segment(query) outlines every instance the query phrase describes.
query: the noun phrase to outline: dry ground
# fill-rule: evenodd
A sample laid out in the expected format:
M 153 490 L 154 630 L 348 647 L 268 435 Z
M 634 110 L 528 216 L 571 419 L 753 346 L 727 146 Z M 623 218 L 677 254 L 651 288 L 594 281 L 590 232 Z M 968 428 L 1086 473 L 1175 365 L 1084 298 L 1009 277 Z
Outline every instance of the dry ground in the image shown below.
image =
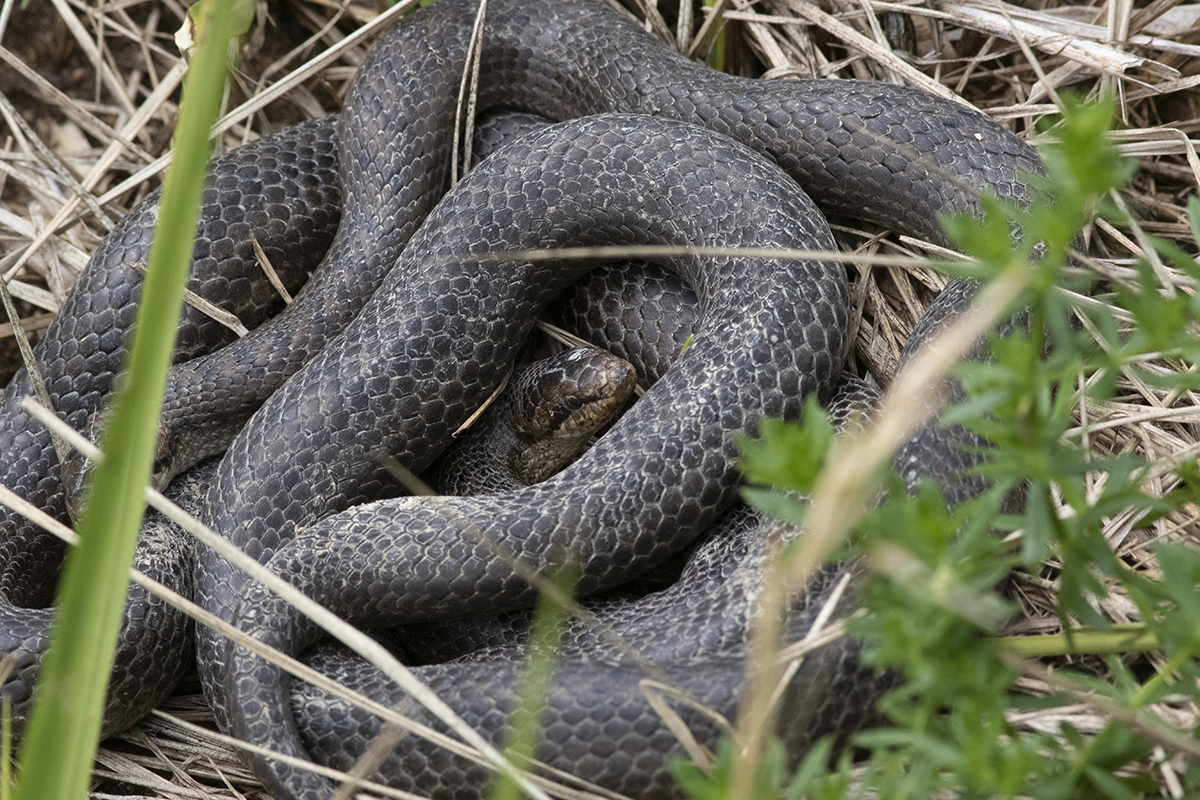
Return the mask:
M 1183 210 L 1200 177 L 1194 132 L 1200 127 L 1200 5 L 1161 0 L 1137 8 L 1125 0 L 1072 4 L 1055 0 L 1019 5 L 987 0 L 827 0 L 818 5 L 788 0 L 720 3 L 730 22 L 727 55 L 732 72 L 777 77 L 837 76 L 897 81 L 958 95 L 1035 143 L 1040 119 L 1055 112 L 1059 91 L 1117 93 L 1122 126 L 1115 136 L 1123 153 L 1141 160 L 1136 178 L 1122 196 L 1147 231 L 1195 251 Z M 7 0 L 0 18 L 0 264 L 21 307 L 22 325 L 34 335 L 43 329 L 106 228 L 158 183 L 172 132 L 183 64 L 171 38 L 185 10 L 176 0 L 93 2 L 36 0 L 26 10 Z M 343 6 L 333 0 L 283 0 L 261 6 L 222 120 L 224 148 L 300 119 L 334 112 L 379 28 L 379 8 L 363 2 Z M 256 797 L 260 794 L 229 747 L 186 724 L 207 720 L 195 684 L 187 685 L 156 715 L 105 746 L 97 763 L 95 796 Z M 1193 444 L 1200 411 L 1196 396 L 1169 396 L 1128 381 L 1118 401 L 1086 412 L 1095 448 L 1162 458 Z M 912 322 L 939 285 L 937 277 L 879 267 L 863 271 L 857 282 L 862 311 L 853 368 L 886 384 Z M 1188 508 L 1143 530 L 1124 517 L 1110 520 L 1108 538 L 1129 562 L 1154 571 L 1146 545 L 1161 537 L 1196 540 L 1195 508 Z M 1010 632 L 1051 632 L 1059 625 L 1053 611 L 1053 564 L 1043 575 L 1017 578 L 1012 589 L 1026 611 Z M 1099 224 L 1088 232 L 1088 246 L 1104 268 L 1119 277 L 1141 251 L 1134 235 Z M 1064 718 L 1086 732 L 1104 724 L 1098 711 L 1081 704 L 1016 720 L 1021 725 L 1048 730 Z M 922 244 L 844 230 L 846 245 L 883 253 L 922 254 Z M 690 32 L 679 38 L 674 9 L 660 16 L 652 0 L 637 0 L 651 30 L 689 50 L 695 45 Z M 893 48 L 882 30 L 897 9 L 911 12 L 912 37 Z M 1189 731 L 1196 723 L 1196 708 L 1184 705 L 1158 710 Z M 1128 621 L 1136 609 L 1118 596 L 1103 603 L 1114 621 Z M 0 326 L 0 362 L 16 364 L 11 325 Z M 1145 765 L 1171 795 L 1173 761 Z M 1162 281 L 1192 291 L 1178 276 L 1164 271 Z M 373 28 L 361 39 L 346 38 L 362 27 Z M 1030 676 L 1025 688 L 1039 691 L 1038 678 Z

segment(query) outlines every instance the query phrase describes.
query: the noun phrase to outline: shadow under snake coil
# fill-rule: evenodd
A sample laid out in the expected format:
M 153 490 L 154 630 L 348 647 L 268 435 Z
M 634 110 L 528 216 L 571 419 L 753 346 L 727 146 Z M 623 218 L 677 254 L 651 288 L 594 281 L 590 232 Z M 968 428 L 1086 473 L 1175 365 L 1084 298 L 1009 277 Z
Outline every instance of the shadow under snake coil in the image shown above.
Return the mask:
M 259 207 L 216 211 L 218 234 L 274 211 L 299 218 L 300 231 L 256 221 L 275 233 L 273 264 L 295 263 L 297 280 L 312 267 L 299 258 L 337 217 L 321 204 L 328 149 L 338 147 L 344 210 L 329 254 L 294 304 L 277 319 L 209 356 L 186 359 L 221 343 L 202 322 L 186 330 L 166 399 L 165 425 L 212 432 L 213 441 L 229 441 L 212 420 L 241 427 L 216 473 L 205 516 L 218 532 L 334 610 L 360 624 L 386 625 L 489 612 L 532 602 L 532 590 L 461 528 L 463 521 L 537 570 L 571 557 L 581 565 L 584 593 L 616 585 L 694 540 L 737 496 L 734 436 L 753 432 L 759 416 L 796 418 L 807 393 L 827 397 L 839 374 L 846 299 L 844 270 L 820 262 L 683 258 L 664 262 L 691 282 L 700 298 L 703 322 L 692 347 L 638 405 L 578 463 L 545 484 L 484 499 L 401 499 L 375 454 L 388 451 L 414 473 L 426 467 L 498 383 L 542 305 L 589 267 L 572 261 L 520 263 L 478 257 L 490 252 L 586 244 L 670 244 L 830 249 L 833 241 L 805 191 L 824 208 L 939 242 L 938 212 L 973 208 L 972 190 L 988 186 L 1003 198 L 1026 200 L 1024 174 L 1042 169 L 1032 149 L 976 111 L 913 89 L 845 80 L 755 81 L 722 75 L 672 53 L 619 13 L 593 0 L 492 0 L 482 45 L 479 106 L 520 108 L 555 119 L 580 119 L 526 138 L 469 175 L 434 209 L 447 185 L 455 103 L 474 12 L 471 0 L 443 0 L 410 16 L 382 39 L 360 70 L 332 143 L 308 123 L 232 154 L 212 196 Z M 100 405 L 119 363 L 137 289 L 106 276 L 78 288 L 42 362 L 61 413 L 78 426 Z M 259 744 L 304 757 L 279 672 L 201 628 L 196 656 L 218 723 Z M 209 551 L 200 552 L 195 572 L 197 599 L 209 610 L 288 652 L 298 652 L 316 636 L 311 627 Z M 13 515 L 3 517 L 0 635 L 27 647 L 33 625 L 17 606 L 45 599 L 56 552 Z M 7 391 L 0 431 L 5 483 L 60 516 L 62 490 L 50 441 L 15 408 L 23 376 Z M 278 797 L 328 797 L 327 780 L 274 760 L 255 759 L 255 770 Z M 669 792 L 661 758 L 648 767 L 635 759 L 609 782 L 647 798 Z M 722 691 L 731 714 L 741 668 L 720 659 L 678 670 Z M 913 335 L 918 342 L 965 305 L 971 286 L 950 285 Z M 561 750 L 555 767 L 586 772 L 602 759 L 584 743 Z M 150 228 L 143 219 L 126 222 L 105 246 L 114 249 L 144 241 Z M 437 783 L 460 768 L 434 759 L 425 785 L 468 797 L 473 787 Z M 923 475 L 939 471 L 919 436 L 912 453 Z M 18 676 L 27 688 L 36 665 L 27 660 Z M 222 278 L 223 296 L 238 299 L 232 279 Z M 255 152 L 268 158 L 270 169 L 254 168 Z

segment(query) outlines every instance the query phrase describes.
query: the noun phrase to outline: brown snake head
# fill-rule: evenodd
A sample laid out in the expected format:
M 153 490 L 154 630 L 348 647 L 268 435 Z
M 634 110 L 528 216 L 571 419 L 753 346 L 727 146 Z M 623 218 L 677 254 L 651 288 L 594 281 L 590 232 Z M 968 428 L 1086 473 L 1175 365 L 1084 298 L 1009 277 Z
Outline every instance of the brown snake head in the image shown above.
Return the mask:
M 589 446 L 596 433 L 615 420 L 628 404 L 637 378 L 634 365 L 603 350 L 588 347 L 565 351 L 517 369 L 499 398 L 468 431 L 426 474 L 428 482 L 440 494 L 465 495 L 496 493 L 541 482 L 563 469 Z
M 513 448 L 508 460 L 514 475 L 527 484 L 540 482 L 556 472 L 585 449 L 591 437 L 623 410 L 632 395 L 636 381 L 636 372 L 629 362 L 596 348 L 581 348 L 562 352 L 520 372 L 513 380 L 513 400 L 505 411 L 505 420 L 515 440 L 524 446 Z

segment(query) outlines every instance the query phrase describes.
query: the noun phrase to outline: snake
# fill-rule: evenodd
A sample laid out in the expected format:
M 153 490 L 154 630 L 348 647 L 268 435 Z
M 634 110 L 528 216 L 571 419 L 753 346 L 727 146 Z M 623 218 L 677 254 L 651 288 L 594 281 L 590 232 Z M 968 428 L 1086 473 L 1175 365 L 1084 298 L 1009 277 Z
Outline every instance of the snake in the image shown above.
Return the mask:
M 736 506 L 705 534 L 671 587 L 634 599 L 606 598 L 583 602 L 588 617 L 571 619 L 559 637 L 547 644 L 532 640 L 533 652 L 552 650 L 557 669 L 540 720 L 545 736 L 535 755 L 537 767 L 578 788 L 602 788 L 625 796 L 655 799 L 681 797 L 668 768 L 682 750 L 652 701 L 657 692 L 699 742 L 711 747 L 722 731 L 721 719 L 734 719 L 745 658 L 746 636 L 758 606 L 762 568 L 780 540 L 797 532 L 783 523 L 759 518 L 745 506 Z M 396 636 L 410 658 L 425 655 L 434 662 L 412 667 L 413 673 L 494 743 L 511 735 L 510 716 L 519 686 L 520 666 L 530 652 L 529 615 L 515 613 L 500 620 L 464 623 L 464 629 L 438 624 L 407 626 Z M 862 667 L 859 642 L 846 638 L 806 655 L 783 700 L 777 732 L 793 753 L 803 753 L 821 736 L 832 735 L 843 745 L 846 735 L 880 721 L 873 702 L 894 683 L 894 676 Z M 385 730 L 380 717 L 308 682 L 294 681 L 291 688 L 290 713 L 299 721 L 303 744 L 320 764 L 348 772 Z M 485 797 L 490 783 L 488 766 L 461 754 L 451 754 L 417 733 L 394 742 L 385 758 L 373 764 L 369 778 L 390 787 L 428 797 Z M 324 643 L 305 652 L 304 663 L 376 702 L 401 711 L 413 721 L 445 734 L 446 728 L 373 666 Z M 854 609 L 852 592 L 837 600 L 836 590 L 858 574 L 852 565 L 832 564 L 820 570 L 789 609 L 789 639 L 798 639 L 831 604 L 835 618 Z
M 796 417 L 804 393 L 827 394 L 836 378 L 838 341 L 796 342 L 799 352 L 830 364 L 806 364 L 799 379 L 785 378 L 785 396 L 764 393 L 774 379 L 753 374 L 754 345 L 740 342 L 737 370 L 725 354 L 736 333 L 695 341 L 688 356 L 706 359 L 692 372 L 678 364 L 654 390 L 576 466 L 531 490 L 446 504 L 410 500 L 375 502 L 390 491 L 372 450 L 406 451 L 399 460 L 416 472 L 438 449 L 432 444 L 462 419 L 499 378 L 498 367 L 538 304 L 514 306 L 517 314 L 467 337 L 484 309 L 519 301 L 504 293 L 521 274 L 514 265 L 503 280 L 483 272 L 419 277 L 431 287 L 414 296 L 411 281 L 432 233 L 409 244 L 381 288 L 353 323 L 266 402 L 229 447 L 211 497 L 209 523 L 303 589 L 353 619 L 464 615 L 532 601 L 532 589 L 458 534 L 455 520 L 503 544 L 519 539 L 518 558 L 542 568 L 576 547 L 582 566 L 581 590 L 593 591 L 618 583 L 692 540 L 736 495 L 733 435 L 751 432 L 758 415 Z M 700 124 L 766 154 L 833 211 L 870 216 L 882 224 L 940 242 L 938 212 L 974 208 L 971 185 L 1020 202 L 1028 191 L 1022 173 L 1039 170 L 1033 150 L 974 111 L 909 89 L 845 81 L 755 82 L 720 75 L 675 56 L 614 12 L 586 3 L 491 4 L 480 54 L 480 104 L 505 105 L 557 118 L 618 110 Z M 431 147 L 449 148 L 452 121 L 441 67 L 463 68 L 472 16 L 462 5 L 438 3 L 399 27 L 376 47 L 348 101 L 342 134 L 371 129 L 360 115 L 395 100 L 394 116 L 443 135 L 411 140 L 390 129 L 385 154 L 356 161 L 422 162 Z M 581 224 L 566 217 L 563 179 L 622 192 L 636 179 L 622 163 L 620 177 L 599 172 L 575 141 L 586 139 L 606 155 L 620 149 L 573 128 L 573 138 L 513 169 L 511 187 L 498 182 L 463 204 L 463 216 L 484 205 L 478 231 L 461 233 L 450 210 L 436 215 L 448 253 L 473 236 L 474 246 L 507 251 L 595 241 L 589 239 L 495 238 L 500 224 L 545 219 L 553 231 L 575 232 Z M 277 671 L 246 655 L 227 671 L 225 643 L 201 633 L 198 653 L 209 702 L 239 736 L 304 759 Z M 312 628 L 202 552 L 197 588 L 203 604 L 229 619 L 240 596 L 239 626 L 288 652 L 299 652 L 316 634 Z M 749 198 L 711 195 L 711 174 L 698 168 L 685 182 L 684 222 L 742 213 Z M 326 781 L 281 762 L 259 760 L 256 772 L 278 796 L 326 796 Z M 772 306 L 774 310 L 798 309 L 796 321 L 779 326 L 780 342 L 809 330 L 806 298 Z M 617 242 L 645 243 L 662 210 L 616 231 Z M 360 358 L 398 327 L 387 371 Z M 711 278 L 692 273 L 703 307 L 717 314 Z M 351 408 L 344 387 L 367 387 L 374 383 L 381 395 Z M 485 298 L 443 293 L 455 286 L 484 288 Z M 389 229 L 405 227 L 409 216 L 388 206 Z M 807 285 L 820 291 L 838 271 L 825 269 Z M 829 238 L 802 239 L 802 249 L 825 249 Z M 552 280 L 550 272 L 534 272 L 533 292 Z M 764 242 L 763 213 L 756 214 L 754 243 Z M 651 196 L 662 204 L 673 192 L 659 185 Z M 649 169 L 643 155 L 632 159 L 635 174 Z M 397 553 L 382 554 L 395 529 Z M 455 347 L 484 348 L 486 359 Z M 394 310 L 408 307 L 416 318 L 399 318 Z M 636 130 L 652 127 L 644 118 L 629 123 Z M 844 308 L 816 316 L 844 317 Z M 430 316 L 437 330 L 419 329 Z
M 242 419 L 269 396 L 222 461 L 209 498 L 208 520 L 266 562 L 298 531 L 308 534 L 350 507 L 399 493 L 361 446 L 346 448 L 318 428 L 327 421 L 359 423 L 358 408 L 324 406 L 291 378 L 318 375 L 334 357 L 327 344 L 348 341 L 343 331 L 371 299 L 446 186 L 456 83 L 465 61 L 472 12 L 466 0 L 444 0 L 404 21 L 376 47 L 356 82 L 337 130 L 344 209 L 328 258 L 279 323 L 208 356 L 181 361 L 172 376 L 167 409 L 187 398 L 210 398 L 238 382 L 255 384 L 251 399 L 235 399 L 233 409 L 210 402 L 217 418 Z M 592 2 L 509 2 L 492 2 L 481 55 L 481 103 L 524 108 L 559 120 L 606 112 L 632 112 L 684 123 L 704 127 L 767 156 L 832 212 L 861 217 L 937 242 L 943 241 L 935 219 L 943 211 L 974 209 L 974 190 L 986 187 L 1018 203 L 1028 197 L 1024 173 L 1041 171 L 1037 156 L 1025 144 L 975 111 L 916 90 L 855 81 L 760 82 L 721 75 L 675 55 L 614 10 Z M 822 326 L 799 350 L 811 371 L 787 383 L 787 397 L 755 397 L 756 405 L 696 417 L 687 446 L 663 437 L 659 457 L 712 440 L 718 455 L 697 455 L 698 464 L 680 479 L 690 491 L 667 509 L 687 523 L 661 543 L 650 544 L 647 530 L 632 545 L 615 540 L 584 579 L 589 590 L 617 581 L 691 540 L 734 498 L 737 481 L 728 444 L 734 432 L 751 432 L 758 415 L 795 417 L 803 393 L 827 394 L 836 375 L 839 313 L 825 311 Z M 431 461 L 452 429 L 494 388 L 504 369 L 488 360 L 514 346 L 495 338 L 484 340 L 462 383 L 438 379 L 448 394 L 416 409 L 400 404 L 398 433 L 364 433 L 374 449 L 382 438 L 402 440 L 400 460 L 413 469 Z M 117 322 L 136 290 L 120 288 L 115 303 L 101 302 L 107 287 L 102 281 L 72 315 L 80 335 L 63 337 L 65 352 L 44 359 L 67 402 L 58 410 L 79 425 L 78 403 L 97 404 L 118 368 L 101 364 L 98 388 L 75 389 L 71 383 L 83 343 L 107 354 L 123 348 L 120 334 L 103 335 L 86 327 Z M 52 452 L 26 422 L 0 442 L 42 506 L 60 502 Z M 242 601 L 242 625 L 268 623 L 241 595 L 250 593 L 212 553 L 200 553 L 196 575 L 201 602 L 227 619 Z M 14 604 L 45 596 L 50 577 L 29 582 L 24 575 L 46 575 L 55 557 L 43 541 L 26 548 L 5 535 L 5 597 Z M 197 645 L 207 690 L 219 719 L 228 723 L 224 647 L 202 632 Z M 744 211 L 742 198 L 689 177 L 680 189 L 690 216 L 704 203 L 736 216 Z M 412 299 L 421 316 L 453 329 L 458 300 L 431 295 Z M 615 487 L 610 505 L 638 508 L 633 518 L 662 524 L 664 507 Z M 953 285 L 921 331 L 935 329 L 970 297 L 970 284 Z M 314 190 L 290 168 L 314 152 L 311 141 L 304 157 L 279 151 L 301 196 Z M 694 271 L 707 313 L 719 315 L 723 306 L 705 297 L 716 288 Z M 510 591 L 498 603 L 527 602 L 529 588 L 498 578 Z M 597 456 L 550 482 L 556 488 L 596 465 Z M 489 525 L 525 515 L 507 507 L 486 517 Z M 578 180 L 624 183 L 576 166 Z M 790 187 L 773 178 L 767 182 L 811 212 Z M 547 188 L 545 158 L 536 163 L 538 195 Z M 519 339 L 526 321 L 506 322 L 504 337 Z M 130 222 L 124 240 L 146 239 L 146 229 Z M 724 348 L 696 347 L 715 363 L 722 363 Z M 832 247 L 827 237 L 802 241 L 814 250 Z M 271 186 L 262 204 L 287 204 Z M 629 122 L 631 136 L 658 123 Z M 648 428 L 628 437 L 644 441 L 659 436 Z M 526 521 L 534 530 L 545 529 L 544 516 Z M 299 565 L 311 558 L 286 544 Z M 235 168 L 226 192 L 241 190 Z M 283 417 L 284 435 L 268 432 Z M 10 405 L 4 418 L 23 419 Z M 728 149 L 722 138 L 705 144 Z

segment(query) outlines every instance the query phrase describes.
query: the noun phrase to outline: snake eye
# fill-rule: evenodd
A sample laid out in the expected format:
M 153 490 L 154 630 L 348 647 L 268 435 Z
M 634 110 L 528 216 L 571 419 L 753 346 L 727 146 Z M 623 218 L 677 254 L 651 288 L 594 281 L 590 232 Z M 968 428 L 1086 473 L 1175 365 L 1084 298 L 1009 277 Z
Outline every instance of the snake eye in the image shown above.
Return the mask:
M 577 397 L 572 397 L 567 400 L 567 406 L 572 411 L 580 409 L 584 404 L 584 399 L 576 396 Z

